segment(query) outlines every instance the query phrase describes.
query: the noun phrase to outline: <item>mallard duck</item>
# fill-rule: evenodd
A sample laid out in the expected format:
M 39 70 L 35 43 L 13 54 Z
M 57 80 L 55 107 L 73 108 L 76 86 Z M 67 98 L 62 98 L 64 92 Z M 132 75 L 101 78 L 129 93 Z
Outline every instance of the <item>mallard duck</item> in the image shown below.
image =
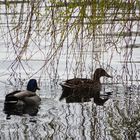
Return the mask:
M 100 95 L 101 87 L 100 77 L 105 76 L 111 78 L 113 77 L 109 75 L 105 70 L 101 68 L 97 68 L 95 71 L 92 79 L 82 78 L 75 78 L 67 80 L 60 84 L 62 86 L 62 90 L 63 90 L 62 94 L 59 100 L 61 100 L 70 96 L 72 96 L 82 98 L 90 98 L 94 97 L 99 98 Z
M 27 109 L 29 113 L 27 114 L 34 115 L 38 112 L 38 109 L 41 99 L 35 92 L 37 91 L 35 90 L 40 90 L 40 89 L 37 84 L 37 81 L 35 79 L 31 79 L 31 81 L 30 79 L 27 85 L 27 89 L 23 91 L 19 90 L 18 91 L 14 91 L 6 95 L 4 105 L 4 112 L 7 114 L 11 114 L 9 113 L 14 114 L 21 115 L 25 113 L 27 113 Z M 30 108 L 30 112 L 29 110 Z

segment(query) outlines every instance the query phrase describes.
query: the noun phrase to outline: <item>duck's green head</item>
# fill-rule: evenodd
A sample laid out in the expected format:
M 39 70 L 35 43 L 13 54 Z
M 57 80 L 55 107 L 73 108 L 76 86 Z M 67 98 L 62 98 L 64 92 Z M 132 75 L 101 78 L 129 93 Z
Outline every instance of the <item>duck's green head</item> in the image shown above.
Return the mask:
M 36 92 L 36 90 L 40 90 L 40 88 L 38 87 L 36 79 L 30 79 L 27 85 L 27 90 L 29 91 Z

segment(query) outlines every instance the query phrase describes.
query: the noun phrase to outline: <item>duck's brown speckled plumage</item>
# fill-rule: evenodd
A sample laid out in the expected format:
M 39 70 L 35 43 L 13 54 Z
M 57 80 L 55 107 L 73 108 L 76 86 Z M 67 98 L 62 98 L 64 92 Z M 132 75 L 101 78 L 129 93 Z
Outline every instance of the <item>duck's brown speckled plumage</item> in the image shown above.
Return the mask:
M 59 84 L 63 87 L 62 88 L 63 91 L 61 96 L 60 99 L 61 100 L 70 96 L 81 98 L 85 98 L 87 97 L 92 98 L 90 97 L 95 97 L 99 96 L 99 93 L 101 89 L 100 77 L 104 76 L 108 77 L 112 77 L 111 76 L 107 74 L 107 73 L 104 69 L 100 68 L 98 68 L 97 70 L 96 68 L 94 75 L 93 74 L 93 79 L 79 78 L 75 78 L 67 80 L 63 83 Z

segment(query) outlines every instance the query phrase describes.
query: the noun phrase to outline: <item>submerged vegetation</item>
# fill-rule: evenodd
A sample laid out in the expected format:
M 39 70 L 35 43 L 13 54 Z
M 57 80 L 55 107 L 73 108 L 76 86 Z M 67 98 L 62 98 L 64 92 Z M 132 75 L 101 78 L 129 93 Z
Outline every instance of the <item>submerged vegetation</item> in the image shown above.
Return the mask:
M 99 66 L 104 67 L 113 71 L 117 76 L 117 71 L 121 71 L 114 82 L 118 81 L 118 77 L 123 75 L 123 79 L 128 80 L 138 80 L 138 74 L 137 68 L 133 59 L 133 48 L 139 47 L 138 41 L 139 37 L 140 2 L 137 0 L 129 1 L 119 0 L 62 0 L 64 1 L 56 0 L 49 0 L 45 1 L 41 0 L 28 1 L 30 0 L 14 1 L 0 1 L 1 16 L 0 17 L 1 25 L 0 27 L 1 33 L 0 37 L 4 47 L 8 49 L 6 51 L 7 55 L 5 59 L 12 61 L 7 69 L 11 73 L 10 78 L 29 78 L 37 74 L 41 77 L 45 75 L 50 76 L 51 79 L 57 80 L 60 76 L 65 75 L 68 77 L 71 72 L 74 76 L 88 76 L 93 73 L 94 69 Z M 121 58 L 122 66 L 115 68 L 112 65 L 113 57 L 116 53 Z M 36 68 L 31 67 L 29 61 L 44 61 Z M 62 63 L 64 68 L 60 75 L 60 68 Z M 20 72 L 23 71 L 26 76 L 22 77 Z M 133 72 L 137 74 L 133 76 Z

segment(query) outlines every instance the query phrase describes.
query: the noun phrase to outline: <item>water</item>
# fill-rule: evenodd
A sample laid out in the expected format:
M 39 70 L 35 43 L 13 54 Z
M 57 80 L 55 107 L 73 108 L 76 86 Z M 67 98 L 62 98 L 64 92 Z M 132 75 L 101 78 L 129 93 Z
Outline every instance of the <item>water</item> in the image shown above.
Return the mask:
M 107 100 L 103 106 L 99 106 L 95 104 L 92 99 L 90 102 L 76 103 L 66 103 L 64 99 L 60 103 L 59 98 L 62 92 L 60 86 L 52 86 L 51 89 L 47 87 L 49 89 L 44 89 L 38 93 L 42 99 L 39 111 L 36 116 L 30 116 L 27 114 L 21 116 L 13 115 L 12 114 L 11 119 L 7 120 L 6 115 L 3 111 L 4 99 L 1 97 L 0 104 L 1 109 L 0 114 L 0 138 L 4 140 L 4 139 L 8 140 L 11 139 L 16 140 L 35 139 L 40 140 L 38 139 L 69 140 L 73 139 L 76 140 L 83 140 L 100 139 L 98 140 L 107 139 L 129 139 L 127 140 L 136 139 L 140 139 L 140 129 L 139 125 L 140 112 L 139 114 L 140 104 L 139 91 L 134 87 L 130 87 L 126 89 L 119 85 L 111 85 L 105 84 L 101 93 L 104 94 L 104 89 L 109 90 L 107 91 L 113 90 L 113 92 L 110 96 L 109 100 Z M 3 86 L 2 90 L 5 89 Z

